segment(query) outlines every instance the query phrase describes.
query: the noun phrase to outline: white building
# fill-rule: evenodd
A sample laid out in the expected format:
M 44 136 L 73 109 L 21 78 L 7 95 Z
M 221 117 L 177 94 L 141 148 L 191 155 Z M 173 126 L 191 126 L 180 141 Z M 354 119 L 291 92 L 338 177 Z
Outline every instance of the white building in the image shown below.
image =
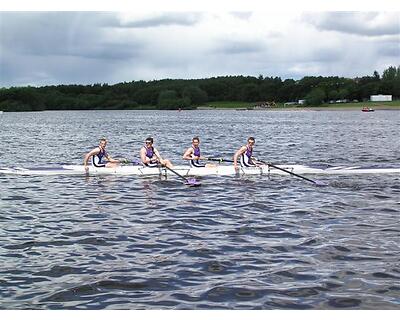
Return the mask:
M 392 101 L 392 95 L 384 95 L 378 94 L 380 95 L 371 95 L 370 97 L 370 101 L 379 102 L 388 101 Z

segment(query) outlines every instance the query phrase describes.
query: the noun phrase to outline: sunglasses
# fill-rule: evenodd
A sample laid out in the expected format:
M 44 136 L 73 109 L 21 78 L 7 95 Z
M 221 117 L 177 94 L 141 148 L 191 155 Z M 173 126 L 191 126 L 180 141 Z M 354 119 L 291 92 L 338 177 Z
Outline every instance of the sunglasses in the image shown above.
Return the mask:
M 145 144 L 151 144 L 153 143 L 149 141 L 145 141 Z

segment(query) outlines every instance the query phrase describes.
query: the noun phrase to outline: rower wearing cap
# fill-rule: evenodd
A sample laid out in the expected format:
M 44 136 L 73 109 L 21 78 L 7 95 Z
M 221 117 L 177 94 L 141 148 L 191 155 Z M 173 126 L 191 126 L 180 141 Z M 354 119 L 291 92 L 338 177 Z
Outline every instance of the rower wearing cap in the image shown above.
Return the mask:
M 234 166 L 236 171 L 238 168 L 238 159 L 240 156 L 240 163 L 241 167 L 253 167 L 258 165 L 259 164 L 253 160 L 255 159 L 252 159 L 252 155 L 255 142 L 255 138 L 250 136 L 247 140 L 247 144 L 243 146 L 237 150 L 234 156 Z
M 140 157 L 142 162 L 144 166 L 152 167 L 156 167 L 160 165 L 170 168 L 174 167 L 173 166 L 169 159 L 163 159 L 158 151 L 153 145 L 153 139 L 152 137 L 148 137 L 145 141 L 145 145 L 141 148 L 140 153 Z
M 111 158 L 106 150 L 107 140 L 106 138 L 102 138 L 99 142 L 99 146 L 95 148 L 86 154 L 84 158 L 84 165 L 85 171 L 89 171 L 88 162 L 89 158 L 92 158 L 92 166 L 97 167 L 106 167 L 108 168 L 117 167 L 121 161 Z
M 192 139 L 192 146 L 188 148 L 185 152 L 183 156 L 183 159 L 191 161 L 190 162 L 190 166 L 193 167 L 213 167 L 216 165 L 202 163 L 198 160 L 203 160 L 207 158 L 202 157 L 201 154 L 199 144 L 200 146 L 200 140 L 197 136 Z

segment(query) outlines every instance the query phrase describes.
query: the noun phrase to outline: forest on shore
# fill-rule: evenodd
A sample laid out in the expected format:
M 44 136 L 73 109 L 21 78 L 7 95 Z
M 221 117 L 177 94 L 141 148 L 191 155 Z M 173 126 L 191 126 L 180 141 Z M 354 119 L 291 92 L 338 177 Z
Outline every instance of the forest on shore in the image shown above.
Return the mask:
M 367 101 L 374 94 L 391 94 L 395 100 L 400 98 L 400 67 L 389 66 L 381 75 L 376 71 L 370 76 L 357 77 L 353 79 L 334 76 L 327 77 L 319 76 L 306 76 L 299 80 L 287 79 L 283 80 L 279 77 L 249 76 L 223 76 L 204 79 L 168 79 L 148 81 L 137 81 L 125 82 L 112 85 L 107 84 L 79 85 L 57 85 L 37 87 L 30 86 L 20 87 L 0 88 L 0 110 L 5 111 L 77 110 L 120 109 L 193 109 L 199 106 L 209 105 L 214 101 L 239 101 L 253 103 L 275 103 L 294 102 L 304 99 L 307 106 L 317 106 L 330 101 L 342 100 L 351 101 Z

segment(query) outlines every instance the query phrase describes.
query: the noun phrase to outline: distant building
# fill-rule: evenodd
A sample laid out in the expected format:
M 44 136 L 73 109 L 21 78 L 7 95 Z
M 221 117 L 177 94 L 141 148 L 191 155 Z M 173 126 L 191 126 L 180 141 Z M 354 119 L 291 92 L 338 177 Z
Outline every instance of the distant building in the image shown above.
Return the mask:
M 298 100 L 298 104 L 303 105 L 307 102 L 306 101 L 305 99 L 301 99 L 303 100 Z
M 370 101 L 379 102 L 388 101 L 392 101 L 392 95 L 384 95 L 378 94 L 380 95 L 371 95 L 370 97 Z

